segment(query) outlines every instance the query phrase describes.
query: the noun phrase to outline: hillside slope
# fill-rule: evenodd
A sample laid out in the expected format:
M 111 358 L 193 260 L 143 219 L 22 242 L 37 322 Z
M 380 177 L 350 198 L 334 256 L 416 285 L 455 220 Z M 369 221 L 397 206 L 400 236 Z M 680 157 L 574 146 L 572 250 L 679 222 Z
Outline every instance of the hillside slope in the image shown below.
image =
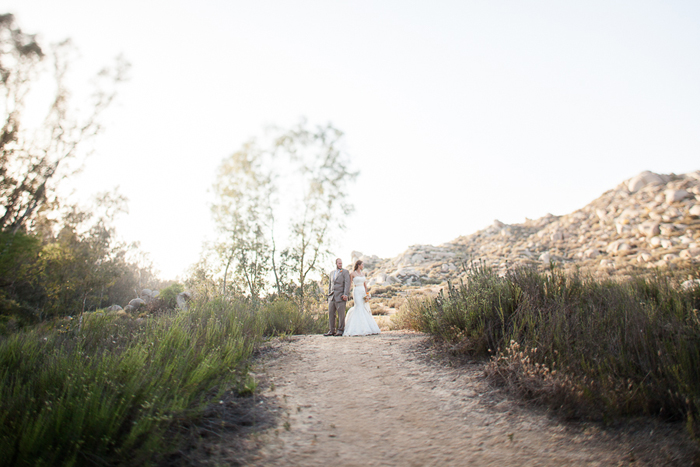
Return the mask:
M 549 215 L 519 224 L 507 224 L 497 221 L 487 228 L 440 245 L 414 245 L 395 258 L 383 259 L 353 251 L 353 260 L 364 259 L 371 285 L 422 286 L 441 283 L 461 276 L 468 264 L 476 260 L 505 274 L 507 269 L 523 265 L 546 266 L 553 262 L 566 269 L 577 267 L 605 273 L 630 273 L 636 268 L 665 268 L 700 262 L 700 170 L 686 174 L 658 174 L 646 171 L 624 182 L 575 212 L 560 216 Z

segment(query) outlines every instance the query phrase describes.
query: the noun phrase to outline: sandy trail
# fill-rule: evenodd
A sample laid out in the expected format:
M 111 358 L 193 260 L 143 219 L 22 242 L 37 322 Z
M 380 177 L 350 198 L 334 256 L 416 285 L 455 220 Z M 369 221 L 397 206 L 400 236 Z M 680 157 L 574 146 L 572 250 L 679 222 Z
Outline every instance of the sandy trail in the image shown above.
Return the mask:
M 424 335 L 404 332 L 385 332 L 378 336 L 352 337 L 299 336 L 283 343 L 258 371 L 264 374 L 266 403 L 281 411 L 280 425 L 257 437 L 262 446 L 251 465 L 340 466 L 368 466 L 497 465 L 501 466 L 584 465 L 677 465 L 681 460 L 668 434 L 655 435 L 653 431 L 616 433 L 601 430 L 594 424 L 564 424 L 535 409 L 517 403 L 483 381 L 483 363 L 452 368 L 443 359 L 433 359 Z M 643 460 L 652 450 L 653 462 Z

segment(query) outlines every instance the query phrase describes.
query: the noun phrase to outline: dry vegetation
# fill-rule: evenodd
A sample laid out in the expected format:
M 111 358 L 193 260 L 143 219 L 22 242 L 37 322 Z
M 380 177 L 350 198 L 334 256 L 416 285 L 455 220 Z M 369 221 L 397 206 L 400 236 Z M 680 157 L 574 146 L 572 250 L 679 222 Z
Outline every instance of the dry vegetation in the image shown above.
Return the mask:
M 491 359 L 487 372 L 491 380 L 526 398 L 549 406 L 566 416 L 607 420 L 625 415 L 655 415 L 667 420 L 685 420 L 692 436 L 699 435 L 700 395 L 700 321 L 700 287 L 680 288 L 680 282 L 699 273 L 695 268 L 673 276 L 657 274 L 644 277 L 599 279 L 579 273 L 569 274 L 556 270 L 541 273 L 534 270 L 518 269 L 501 278 L 489 268 L 472 270 L 466 280 L 458 286 L 451 286 L 434 298 L 411 299 L 393 321 L 395 326 L 431 333 L 454 354 L 486 357 Z

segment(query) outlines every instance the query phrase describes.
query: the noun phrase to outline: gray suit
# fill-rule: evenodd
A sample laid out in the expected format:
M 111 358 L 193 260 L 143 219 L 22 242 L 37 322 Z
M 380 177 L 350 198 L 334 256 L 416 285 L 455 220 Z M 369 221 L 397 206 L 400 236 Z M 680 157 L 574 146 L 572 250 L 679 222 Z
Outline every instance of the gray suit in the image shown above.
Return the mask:
M 339 270 L 335 269 L 331 274 L 329 279 L 328 301 L 329 319 L 330 333 L 336 332 L 335 325 L 336 311 L 338 315 L 338 332 L 342 333 L 344 331 L 346 302 L 340 298 L 344 295 L 349 298 L 351 285 L 350 275 L 347 269 L 343 269 Z

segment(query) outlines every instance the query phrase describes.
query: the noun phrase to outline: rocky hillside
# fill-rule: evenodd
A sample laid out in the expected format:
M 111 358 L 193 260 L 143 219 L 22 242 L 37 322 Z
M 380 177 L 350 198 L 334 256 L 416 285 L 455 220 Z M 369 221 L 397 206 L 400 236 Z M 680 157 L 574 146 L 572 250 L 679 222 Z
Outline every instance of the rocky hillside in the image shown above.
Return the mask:
M 371 285 L 423 286 L 440 283 L 460 277 L 471 262 L 480 261 L 504 274 L 508 269 L 522 265 L 548 266 L 552 262 L 566 269 L 576 267 L 603 273 L 629 273 L 638 268 L 671 268 L 690 263 L 700 263 L 700 171 L 679 175 L 658 174 L 646 171 L 624 182 L 584 207 L 570 214 L 559 216 L 550 215 L 520 224 L 505 224 L 497 220 L 489 227 L 438 246 L 426 245 L 414 245 L 396 258 L 383 259 L 353 251 L 353 261 L 359 258 L 365 262 Z

